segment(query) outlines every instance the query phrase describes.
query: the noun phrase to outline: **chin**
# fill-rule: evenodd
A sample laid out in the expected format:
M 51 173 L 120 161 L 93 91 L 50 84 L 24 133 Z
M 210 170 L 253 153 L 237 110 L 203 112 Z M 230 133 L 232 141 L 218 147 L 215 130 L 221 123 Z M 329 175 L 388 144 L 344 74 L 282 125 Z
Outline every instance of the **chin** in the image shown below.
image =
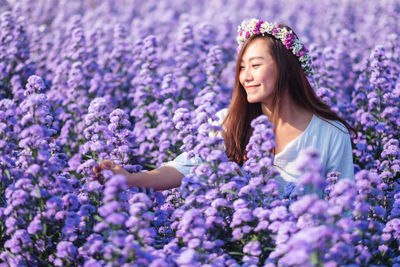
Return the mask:
M 268 103 L 272 101 L 272 95 L 266 95 L 268 96 L 262 95 L 248 95 L 247 97 L 247 101 L 250 103 Z
M 250 103 L 257 103 L 262 102 L 262 100 L 256 97 L 247 97 L 247 101 Z

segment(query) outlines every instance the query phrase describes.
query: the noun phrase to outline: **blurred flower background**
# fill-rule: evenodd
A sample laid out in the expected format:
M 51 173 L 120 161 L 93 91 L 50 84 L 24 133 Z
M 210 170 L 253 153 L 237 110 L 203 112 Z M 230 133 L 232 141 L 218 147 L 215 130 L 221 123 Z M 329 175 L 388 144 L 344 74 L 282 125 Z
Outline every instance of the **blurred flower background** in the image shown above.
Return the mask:
M 98 0 L 79 1 L 21 0 L 0 3 L 0 266 L 336 266 L 400 266 L 400 150 L 399 146 L 400 104 L 400 0 L 369 1 L 353 0 L 212 1 Z M 341 179 L 340 173 L 331 173 L 326 177 L 320 177 L 317 151 L 304 151 L 303 174 L 298 183 L 281 188 L 268 167 L 273 162 L 270 150 L 275 144 L 272 127 L 264 115 L 251 122 L 254 133 L 247 148 L 249 159 L 242 168 L 227 160 L 220 136 L 212 133 L 220 130 L 215 113 L 229 105 L 234 79 L 237 27 L 241 21 L 252 17 L 286 23 L 292 27 L 311 52 L 315 74 L 310 81 L 318 95 L 359 131 L 353 141 L 355 180 Z M 95 181 L 92 169 L 100 159 L 113 159 L 131 172 L 149 170 L 173 159 L 183 151 L 204 161 L 184 177 L 181 188 L 159 192 L 142 188 L 128 188 L 124 177 L 103 171 L 105 184 Z

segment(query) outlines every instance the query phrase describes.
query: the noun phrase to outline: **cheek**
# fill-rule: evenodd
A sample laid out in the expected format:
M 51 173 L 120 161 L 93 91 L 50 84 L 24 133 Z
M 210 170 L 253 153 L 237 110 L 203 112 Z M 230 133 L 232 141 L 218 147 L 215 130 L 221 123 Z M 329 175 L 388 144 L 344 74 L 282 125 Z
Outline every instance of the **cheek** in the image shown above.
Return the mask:
M 258 71 L 256 75 L 255 76 L 258 81 L 258 82 L 265 83 L 267 80 L 268 82 L 268 78 L 269 74 L 268 71 L 264 69 L 265 70 L 262 70 Z
M 274 81 L 278 78 L 277 77 L 275 70 L 272 68 L 268 68 L 270 69 L 265 70 L 261 76 L 259 77 L 264 81 L 268 81 L 269 83 L 272 82 L 276 82 Z
M 238 79 L 239 77 L 239 82 L 242 86 L 243 84 L 243 80 L 244 82 L 242 71 L 241 73 L 239 73 Z

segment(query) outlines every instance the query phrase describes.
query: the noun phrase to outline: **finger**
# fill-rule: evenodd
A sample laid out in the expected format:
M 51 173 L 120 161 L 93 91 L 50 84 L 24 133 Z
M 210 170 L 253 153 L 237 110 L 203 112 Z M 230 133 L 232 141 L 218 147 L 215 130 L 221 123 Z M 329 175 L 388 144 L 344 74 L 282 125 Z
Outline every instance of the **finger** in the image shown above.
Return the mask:
M 103 162 L 99 162 L 99 167 L 101 170 L 106 169 L 107 169 L 108 164 L 107 161 L 101 161 Z
M 114 161 L 108 160 L 106 160 L 102 162 L 103 166 L 108 169 L 113 169 L 116 165 Z
M 105 169 L 109 169 L 108 164 L 104 162 L 100 162 L 98 166 L 98 170 L 100 171 Z
M 97 174 L 98 173 L 102 170 L 101 169 L 99 166 L 95 166 L 94 168 L 93 166 L 93 172 Z

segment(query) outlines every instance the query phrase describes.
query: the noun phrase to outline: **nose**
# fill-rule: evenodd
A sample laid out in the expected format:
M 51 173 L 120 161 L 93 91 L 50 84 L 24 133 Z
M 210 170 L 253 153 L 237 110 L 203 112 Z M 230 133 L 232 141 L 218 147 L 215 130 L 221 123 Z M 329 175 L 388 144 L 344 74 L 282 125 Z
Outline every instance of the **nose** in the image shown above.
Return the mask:
M 252 81 L 253 80 L 253 76 L 249 68 L 244 68 L 242 71 L 242 80 L 243 82 L 241 83 L 245 84 Z

